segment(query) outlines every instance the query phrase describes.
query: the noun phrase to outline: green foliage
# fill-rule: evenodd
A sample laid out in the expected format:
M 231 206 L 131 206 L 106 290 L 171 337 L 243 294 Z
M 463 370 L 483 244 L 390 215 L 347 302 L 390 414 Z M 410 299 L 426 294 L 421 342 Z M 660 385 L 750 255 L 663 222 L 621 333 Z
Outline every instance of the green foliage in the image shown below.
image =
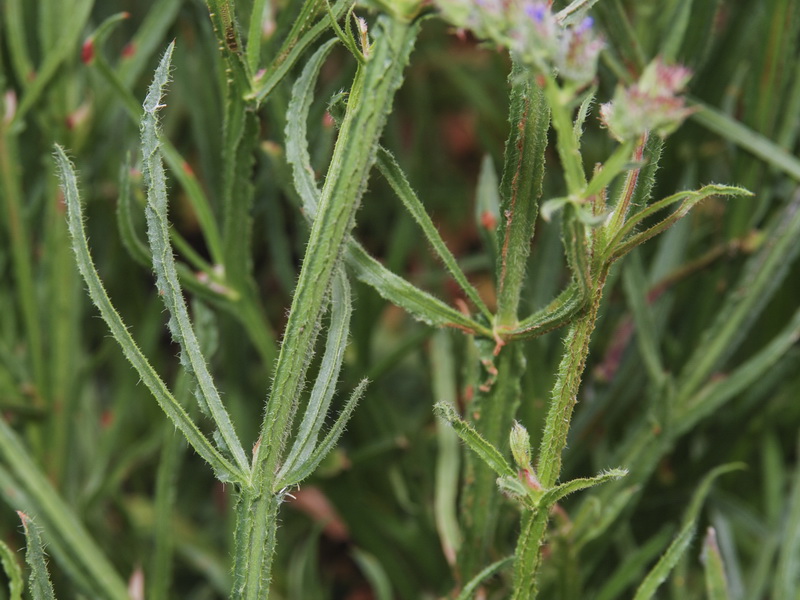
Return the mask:
M 769 0 L 749 6 L 729 0 L 574 0 L 501 2 L 345 0 L 161 2 L 6 1 L 0 10 L 0 364 L 0 557 L 9 583 L 0 598 L 126 597 L 142 575 L 147 598 L 488 598 L 791 598 L 800 586 L 800 474 L 797 467 L 800 311 L 793 286 L 799 272 L 800 10 L 791 0 Z M 736 462 L 751 467 L 716 480 Z

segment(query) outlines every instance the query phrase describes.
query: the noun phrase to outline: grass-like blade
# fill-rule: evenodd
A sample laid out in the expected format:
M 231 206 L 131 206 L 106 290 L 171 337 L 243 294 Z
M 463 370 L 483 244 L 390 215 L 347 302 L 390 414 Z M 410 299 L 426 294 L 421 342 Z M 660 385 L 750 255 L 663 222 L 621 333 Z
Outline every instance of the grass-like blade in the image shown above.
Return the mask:
M 347 344 L 352 307 L 349 284 L 344 270 L 340 268 L 333 282 L 330 306 L 330 322 L 325 349 L 318 374 L 311 392 L 309 400 L 292 447 L 281 468 L 278 478 L 282 478 L 286 473 L 296 470 L 298 466 L 307 461 L 313 452 L 326 418 L 339 376 Z
M 690 402 L 689 398 L 703 385 L 714 370 L 732 355 L 784 280 L 795 258 L 800 252 L 800 193 L 798 193 L 786 207 L 775 215 L 767 228 L 762 247 L 748 259 L 734 288 L 748 293 L 734 294 L 728 297 L 711 326 L 706 329 L 688 360 L 678 380 L 678 390 L 683 402 Z
M 354 548 L 352 555 L 362 573 L 369 583 L 374 595 L 374 600 L 392 600 L 394 597 L 391 582 L 386 571 L 375 556 L 358 548 Z
M 451 427 L 439 422 L 437 426 L 437 455 L 435 475 L 434 506 L 434 514 L 444 555 L 451 565 L 455 563 L 456 555 L 460 547 L 462 538 L 457 515 L 459 480 L 461 458 L 458 437 Z M 455 407 L 457 400 L 456 367 L 451 336 L 448 332 L 441 330 L 435 332 L 431 340 L 430 353 L 432 388 L 436 400 Z
M 500 477 L 516 477 L 516 473 L 498 450 L 481 436 L 472 426 L 461 418 L 453 407 L 441 402 L 434 404 L 434 413 L 440 418 L 451 424 L 462 441 L 474 452 Z
M 648 600 L 654 596 L 658 588 L 666 579 L 681 557 L 688 548 L 694 536 L 700 511 L 714 481 L 720 475 L 743 467 L 742 463 L 732 463 L 715 468 L 705 476 L 700 484 L 696 489 L 688 509 L 684 517 L 682 528 L 659 560 L 647 575 L 640 585 L 633 600 Z
M 143 173 L 147 189 L 146 217 L 148 228 L 148 235 L 157 285 L 161 296 L 170 315 L 169 326 L 173 339 L 181 346 L 181 363 L 197 384 L 196 396 L 201 407 L 205 408 L 217 427 L 223 450 L 230 454 L 241 471 L 247 473 L 249 469 L 249 463 L 232 423 L 214 383 L 196 337 L 178 279 L 173 252 L 170 243 L 167 215 L 167 196 L 166 175 L 161 157 L 157 113 L 160 108 L 164 89 L 169 79 L 169 67 L 174 46 L 174 42 L 168 48 L 160 62 L 144 103 L 144 112 L 141 129 L 143 160 Z
M 787 174 L 795 180 L 800 182 L 800 160 L 766 137 L 716 109 L 694 100 L 693 105 L 700 110 L 693 113 L 691 118 L 703 126 L 733 143 L 750 152 L 767 164 Z
M 483 582 L 506 567 L 513 563 L 515 556 L 508 556 L 493 563 L 486 567 L 478 573 L 463 587 L 456 600 L 471 600 L 474 596 Z
M 22 572 L 20 567 L 16 559 L 15 553 L 10 549 L 6 543 L 0 540 L 0 560 L 8 581 L 8 596 L 9 600 L 22 600 L 22 594 L 24 587 Z
M 33 107 L 53 78 L 57 75 L 62 64 L 69 59 L 76 48 L 79 40 L 94 4 L 94 0 L 79 0 L 71 4 L 71 9 L 68 13 L 68 21 L 60 25 L 61 34 L 58 40 L 52 47 L 36 70 L 35 77 L 32 82 L 27 88 L 12 118 L 12 125 L 20 123 L 27 113 Z
M 393 156 L 381 146 L 378 150 L 377 167 L 423 231 L 429 242 L 440 259 L 450 272 L 455 280 L 467 296 L 486 318 L 490 322 L 494 317 L 480 297 L 477 291 L 468 280 L 442 238 L 433 222 Z
M 22 522 L 26 539 L 26 561 L 30 567 L 29 590 L 33 600 L 55 600 L 55 594 L 50 580 L 44 553 L 43 543 L 38 527 L 30 517 L 23 512 L 17 511 Z
M 128 600 L 125 583 L 84 527 L 79 518 L 63 500 L 14 432 L 4 421 L 0 419 L 0 454 L 2 461 L 0 468 L 0 489 L 7 503 L 17 510 L 36 514 L 38 519 L 47 529 L 50 546 L 62 569 L 78 586 L 93 596 L 118 600 Z
M 647 283 L 641 258 L 637 253 L 632 253 L 627 260 L 623 269 L 622 280 L 627 302 L 631 310 L 636 328 L 636 336 L 643 361 L 650 377 L 655 385 L 660 385 L 667 376 L 661 355 L 659 335 L 655 323 L 654 315 L 646 300 Z
M 626 554 L 619 566 L 605 582 L 596 596 L 596 600 L 613 600 L 623 597 L 623 593 L 636 581 L 641 578 L 647 565 L 656 558 L 667 544 L 671 536 L 671 528 L 665 527 L 634 551 Z
M 794 480 L 787 504 L 787 509 L 783 526 L 783 537 L 780 548 L 774 586 L 774 593 L 776 598 L 792 598 L 797 592 L 800 581 L 800 466 L 796 466 L 794 472 Z
M 486 244 L 490 248 L 492 259 L 496 259 L 498 253 L 496 225 L 500 222 L 500 205 L 499 184 L 498 177 L 490 154 L 486 154 L 482 160 L 477 183 L 475 204 L 476 222 L 481 233 L 486 239 Z
M 730 596 L 726 579 L 723 559 L 717 541 L 716 531 L 713 527 L 709 527 L 704 539 L 701 559 L 704 564 L 706 591 L 708 600 L 729 600 Z
M 189 443 L 214 470 L 218 476 L 235 481 L 246 482 L 248 478 L 246 472 L 233 465 L 221 455 L 201 432 L 169 391 L 166 385 L 143 355 L 114 307 L 103 286 L 92 260 L 83 223 L 83 214 L 74 169 L 61 146 L 56 146 L 56 159 L 60 172 L 61 183 L 67 205 L 68 223 L 72 239 L 72 244 L 79 270 L 87 285 L 89 295 L 98 308 L 112 335 L 121 347 L 123 353 L 166 414 L 186 437 Z
M 308 61 L 293 86 L 290 101 L 287 108 L 285 136 L 286 140 L 286 161 L 291 165 L 295 188 L 302 201 L 304 210 L 308 218 L 314 220 L 320 193 L 311 163 L 311 158 L 308 150 L 307 131 L 307 122 L 312 101 L 314 89 L 321 67 L 331 50 L 338 40 L 334 38 L 321 46 Z

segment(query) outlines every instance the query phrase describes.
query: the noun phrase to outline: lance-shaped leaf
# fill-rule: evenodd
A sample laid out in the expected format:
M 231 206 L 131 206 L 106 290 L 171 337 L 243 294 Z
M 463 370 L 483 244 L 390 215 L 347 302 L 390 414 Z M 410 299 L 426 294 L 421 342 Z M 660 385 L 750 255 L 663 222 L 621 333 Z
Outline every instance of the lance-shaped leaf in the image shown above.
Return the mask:
M 587 299 L 586 291 L 576 283 L 572 283 L 556 298 L 546 307 L 536 312 L 520 322 L 517 327 L 509 333 L 508 337 L 516 339 L 528 339 L 543 335 L 568 323 L 585 307 Z
M 493 563 L 486 567 L 478 573 L 463 587 L 456 600 L 471 600 L 483 582 L 506 567 L 512 564 L 514 560 L 515 556 L 508 556 Z
M 729 295 L 710 327 L 704 332 L 681 373 L 678 384 L 679 394 L 686 403 L 708 379 L 715 369 L 734 353 L 790 271 L 791 266 L 800 251 L 800 193 L 797 193 L 789 204 L 774 216 L 771 223 L 766 229 L 765 241 L 762 247 L 748 259 L 734 288 L 741 292 Z
M 593 477 L 575 479 L 559 485 L 547 491 L 541 498 L 540 505 L 544 507 L 551 506 L 569 494 L 598 485 L 611 480 L 619 479 L 626 476 L 629 472 L 625 469 L 616 468 L 606 471 Z
M 517 323 L 520 296 L 524 281 L 541 193 L 550 116 L 550 111 L 541 88 L 532 79 L 531 70 L 514 60 L 510 74 L 511 92 L 509 112 L 510 132 L 506 142 L 503 172 L 500 189 L 501 203 L 501 217 L 498 235 L 500 247 L 497 268 L 498 293 L 497 324 L 501 326 L 511 326 Z
M 349 284 L 341 267 L 334 280 L 331 297 L 330 325 L 325 349 L 318 374 L 311 392 L 307 406 L 292 447 L 279 472 L 278 479 L 283 478 L 286 473 L 296 470 L 299 465 L 307 461 L 315 448 L 319 434 L 324 424 L 340 373 L 346 347 L 352 309 Z
M 413 285 L 389 270 L 372 257 L 358 244 L 351 240 L 346 251 L 345 258 L 354 275 L 364 283 L 374 288 L 379 295 L 407 311 L 414 318 L 434 327 L 450 327 L 492 338 L 492 330 L 481 324 Z
M 704 567 L 706 590 L 708 600 L 729 600 L 730 598 L 723 560 L 716 538 L 716 532 L 713 527 L 709 527 L 704 540 L 701 557 Z
M 443 552 L 449 564 L 453 565 L 462 542 L 462 538 L 458 518 L 458 495 L 461 460 L 461 452 L 457 434 L 446 424 L 440 421 L 436 427 L 437 451 L 434 497 L 434 515 Z M 457 386 L 456 367 L 451 334 L 445 331 L 439 330 L 432 337 L 430 347 L 430 356 L 432 389 L 436 400 L 455 407 L 458 393 Z
M 344 431 L 357 405 L 367 388 L 368 382 L 365 378 L 356 387 L 331 428 L 321 442 L 313 450 L 305 461 L 298 463 L 294 469 L 277 478 L 274 492 L 296 484 L 312 474 L 326 456 L 333 450 Z
M 167 216 L 167 197 L 166 176 L 161 156 L 157 112 L 160 108 L 164 89 L 168 81 L 170 61 L 174 47 L 174 42 L 168 48 L 159 64 L 145 101 L 141 130 L 143 161 L 143 173 L 147 188 L 146 218 L 148 227 L 148 235 L 158 290 L 170 315 L 169 326 L 173 338 L 181 347 L 181 362 L 189 376 L 196 381 L 196 396 L 201 407 L 210 415 L 218 429 L 217 439 L 223 450 L 231 455 L 240 470 L 247 473 L 249 469 L 249 463 L 209 371 L 190 320 L 188 311 L 178 279 L 173 252 L 170 243 Z
M 632 249 L 669 228 L 682 218 L 697 204 L 708 197 L 717 195 L 726 196 L 752 196 L 751 192 L 740 187 L 721 185 L 707 185 L 699 190 L 679 192 L 652 204 L 643 210 L 631 216 L 610 241 L 605 251 L 608 260 L 613 261 L 625 255 Z M 682 203 L 675 211 L 658 223 L 628 238 L 637 226 L 649 217 L 678 202 Z
M 142 381 L 168 416 L 202 458 L 211 465 L 219 478 L 245 483 L 248 479 L 246 473 L 223 457 L 201 432 L 172 394 L 138 347 L 124 323 L 114 307 L 103 286 L 92 260 L 83 223 L 83 214 L 74 170 L 62 147 L 56 146 L 56 158 L 60 173 L 61 184 L 67 206 L 68 225 L 72 239 L 72 244 L 79 270 L 87 285 L 89 295 L 127 359 L 138 373 Z
M 45 559 L 43 545 L 38 528 L 31 518 L 25 513 L 18 511 L 25 533 L 27 550 L 26 555 L 26 560 L 31 570 L 29 578 L 29 590 L 33 600 L 55 600 L 55 594 L 49 576 Z
M 337 41 L 333 38 L 321 46 L 306 63 L 300 75 L 293 86 L 290 101 L 287 109 L 285 134 L 286 142 L 286 161 L 291 165 L 295 188 L 301 199 L 306 216 L 311 220 L 315 218 L 317 205 L 320 193 L 311 163 L 307 139 L 307 122 L 312 101 L 314 89 L 321 66 Z
M 378 150 L 377 167 L 420 227 L 439 258 L 468 297 L 484 316 L 487 320 L 491 321 L 493 316 L 480 297 L 476 289 L 469 282 L 442 238 L 430 217 L 394 158 L 385 148 L 381 147 Z
M 774 592 L 777 598 L 791 598 L 797 591 L 800 578 L 800 464 L 794 468 L 794 482 L 787 503 L 785 521 L 783 527 L 784 534 L 781 543 L 776 572 Z
M 697 521 L 700 511 L 714 481 L 717 477 L 725 473 L 743 468 L 743 463 L 732 463 L 715 468 L 706 475 L 696 490 L 683 520 L 683 526 L 666 551 L 644 579 L 637 590 L 634 600 L 648 600 L 654 596 L 658 588 L 666 579 L 683 554 L 687 550 L 696 531 Z
M 263 102 L 266 98 L 288 73 L 309 46 L 332 25 L 330 17 L 326 12 L 317 23 L 309 28 L 307 19 L 298 19 L 275 58 L 263 75 L 254 85 L 254 90 L 247 96 L 246 100 L 254 99 L 259 103 Z M 331 11 L 335 18 L 341 17 L 353 5 L 353 0 L 340 0 L 331 7 Z M 314 5 L 313 0 L 308 0 L 305 5 Z
M 381 296 L 403 308 L 416 318 L 430 325 L 440 327 L 456 327 L 490 336 L 492 332 L 487 328 L 482 328 L 478 323 L 391 272 L 368 254 L 358 243 L 351 238 L 345 255 L 347 263 L 357 278 L 376 289 Z M 319 48 L 306 65 L 293 88 L 289 105 L 286 131 L 286 158 L 291 167 L 296 190 L 301 197 L 305 217 L 312 222 L 315 217 L 320 194 L 311 164 L 307 138 L 307 120 L 318 72 L 336 40 L 331 40 Z
M 10 549 L 6 543 L 0 540 L 0 562 L 2 562 L 3 569 L 8 580 L 8 588 L 9 600 L 22 600 L 22 592 L 24 588 L 22 573 L 14 552 Z
M 450 423 L 464 443 L 474 452 L 500 477 L 516 477 L 516 473 L 497 449 L 480 435 L 472 426 L 461 418 L 453 407 L 447 404 L 440 402 L 434 405 L 434 413 L 440 418 Z

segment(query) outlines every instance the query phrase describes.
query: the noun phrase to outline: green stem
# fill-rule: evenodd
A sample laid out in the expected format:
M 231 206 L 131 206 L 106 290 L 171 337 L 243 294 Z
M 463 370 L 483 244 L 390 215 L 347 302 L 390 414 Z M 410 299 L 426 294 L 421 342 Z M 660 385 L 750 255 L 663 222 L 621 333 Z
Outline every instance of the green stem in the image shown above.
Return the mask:
M 513 593 L 510 600 L 531 600 L 537 596 L 537 574 L 541 559 L 540 549 L 545 536 L 548 519 L 548 512 L 546 508 L 541 508 L 534 511 L 525 511 L 522 520 L 521 532 L 518 538 L 515 556 L 515 564 L 513 580 Z
M 497 474 L 475 455 L 468 453 L 466 458 L 467 468 L 463 483 L 461 509 L 464 540 L 458 558 L 459 571 L 462 581 L 467 581 L 478 573 L 484 566 L 485 560 L 494 540 L 501 497 L 496 486 Z M 488 391 L 480 391 L 468 412 L 480 418 L 470 420 L 479 434 L 502 453 L 506 454 L 508 447 L 508 434 L 519 404 L 521 391 L 520 384 L 525 367 L 521 344 L 514 344 L 501 352 L 496 362 L 497 378 Z
M 319 324 L 328 296 L 335 269 L 343 254 L 376 154 L 379 140 L 396 91 L 402 80 L 402 74 L 418 32 L 418 27 L 382 16 L 377 23 L 371 57 L 358 71 L 350 96 L 346 113 L 321 195 L 286 327 L 260 437 L 255 450 L 253 489 L 243 489 L 240 494 L 234 566 L 234 598 L 261 599 L 268 597 L 278 509 L 285 491 L 276 489 L 276 474 L 291 427 L 298 397 L 303 387 L 309 358 L 313 352 Z
M 566 446 L 569 427 L 588 353 L 591 335 L 595 327 L 604 284 L 608 273 L 608 267 L 604 267 L 596 279 L 592 289 L 590 305 L 586 313 L 579 317 L 570 328 L 566 341 L 564 353 L 559 367 L 557 380 L 554 388 L 552 401 L 547 414 L 539 455 L 538 467 L 540 484 L 546 489 L 553 487 L 556 483 L 560 474 L 562 461 L 561 454 Z
M 587 183 L 578 141 L 575 135 L 572 120 L 561 90 L 553 76 L 545 76 L 544 94 L 550 107 L 552 118 L 552 123 L 557 133 L 557 148 L 564 171 L 568 195 L 579 199 L 583 191 L 586 187 Z

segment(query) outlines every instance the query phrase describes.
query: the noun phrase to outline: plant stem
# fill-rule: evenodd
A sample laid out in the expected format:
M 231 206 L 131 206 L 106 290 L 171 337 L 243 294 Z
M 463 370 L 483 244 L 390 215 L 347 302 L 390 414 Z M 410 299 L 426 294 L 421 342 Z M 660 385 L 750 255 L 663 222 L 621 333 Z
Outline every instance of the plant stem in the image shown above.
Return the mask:
M 468 581 L 484 567 L 484 561 L 493 541 L 496 528 L 500 498 L 496 483 L 497 475 L 482 461 L 469 452 L 466 457 L 467 469 L 463 484 L 461 509 L 464 532 L 464 539 L 458 559 L 459 573 L 462 581 Z M 501 352 L 496 362 L 497 378 L 488 392 L 480 392 L 468 411 L 470 420 L 482 437 L 503 453 L 508 449 L 508 434 L 519 405 L 521 392 L 520 383 L 525 367 L 525 362 L 520 344 L 514 344 Z
M 596 278 L 590 294 L 591 299 L 587 311 L 572 324 L 566 337 L 564 353 L 560 364 L 551 402 L 546 419 L 539 455 L 538 465 L 539 481 L 545 489 L 553 487 L 557 481 L 560 474 L 562 461 L 561 454 L 567 443 L 567 436 L 588 353 L 591 335 L 595 327 L 603 289 L 608 272 L 608 267 L 604 267 Z
M 379 140 L 419 28 L 397 20 L 379 17 L 369 60 L 360 67 L 351 91 L 346 113 L 324 185 L 293 300 L 276 368 L 275 376 L 260 436 L 255 449 L 253 487 L 241 489 L 237 518 L 233 598 L 255 599 L 268 598 L 277 524 L 277 513 L 283 498 L 276 476 L 285 442 L 291 430 L 297 400 L 302 389 L 336 266 L 341 258 L 376 155 Z
M 579 198 L 587 183 L 578 141 L 575 135 L 572 121 L 569 111 L 562 96 L 562 91 L 553 76 L 545 76 L 544 94 L 551 109 L 553 126 L 557 133 L 556 145 L 564 171 L 568 195 Z
M 533 511 L 525 511 L 522 518 L 521 532 L 518 538 L 513 580 L 514 588 L 511 600 L 528 600 L 536 597 L 537 590 L 536 584 L 538 568 L 541 561 L 540 549 L 544 539 L 548 518 L 548 512 L 546 508 L 541 508 Z

